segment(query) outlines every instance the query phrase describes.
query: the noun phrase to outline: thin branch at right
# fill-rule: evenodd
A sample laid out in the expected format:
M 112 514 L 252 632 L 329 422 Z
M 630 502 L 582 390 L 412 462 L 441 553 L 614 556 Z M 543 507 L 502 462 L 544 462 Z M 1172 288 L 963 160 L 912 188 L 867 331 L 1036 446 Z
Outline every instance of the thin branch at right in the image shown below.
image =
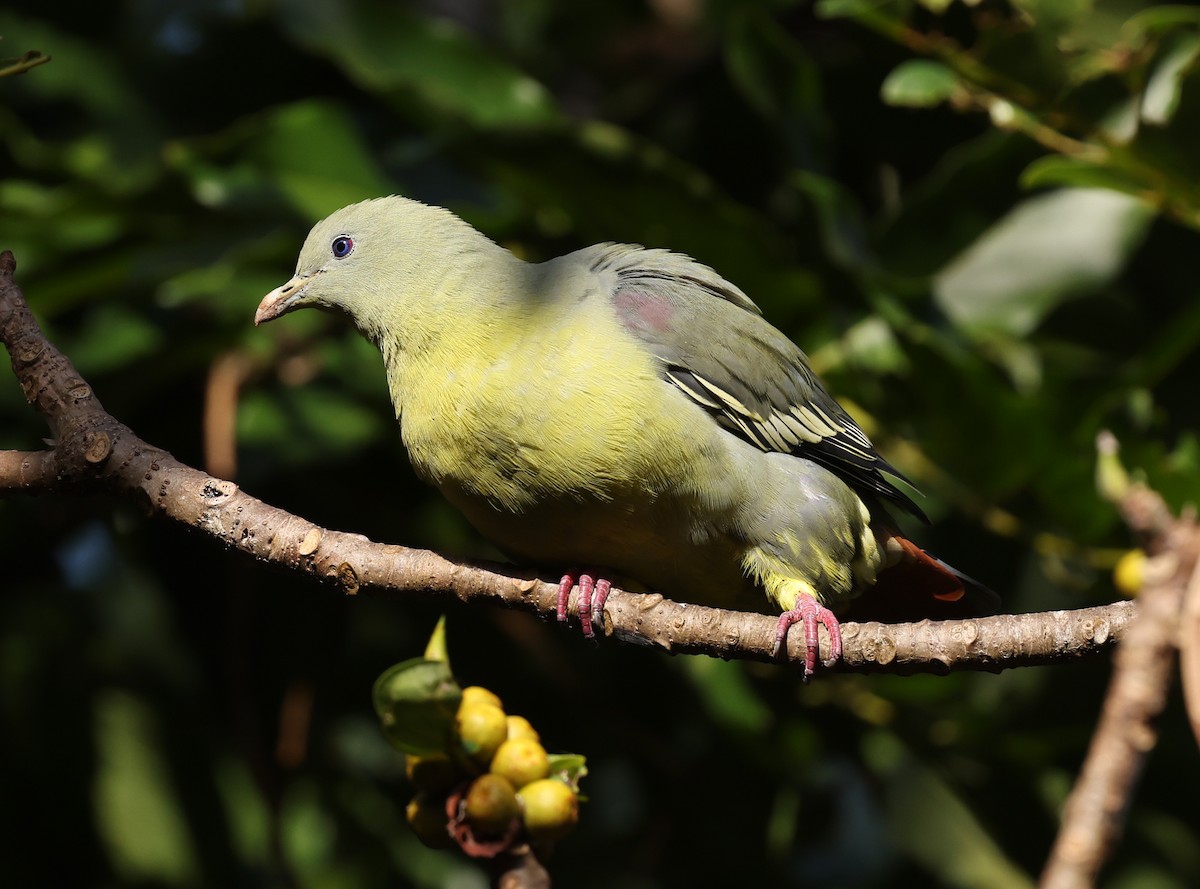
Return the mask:
M 1159 739 L 1156 722 L 1165 705 L 1175 667 L 1177 643 L 1184 601 L 1197 573 L 1200 533 L 1193 514 L 1174 519 L 1160 496 L 1144 486 L 1127 484 L 1121 479 L 1118 504 L 1129 527 L 1141 539 L 1148 556 L 1138 611 L 1114 658 L 1114 672 L 1097 728 L 1078 780 L 1065 806 L 1063 823 L 1041 878 L 1040 889 L 1087 889 L 1094 886 L 1098 872 L 1119 839 L 1134 789 L 1146 758 Z M 1115 457 L 1115 444 L 1109 440 L 1101 440 L 1101 460 Z

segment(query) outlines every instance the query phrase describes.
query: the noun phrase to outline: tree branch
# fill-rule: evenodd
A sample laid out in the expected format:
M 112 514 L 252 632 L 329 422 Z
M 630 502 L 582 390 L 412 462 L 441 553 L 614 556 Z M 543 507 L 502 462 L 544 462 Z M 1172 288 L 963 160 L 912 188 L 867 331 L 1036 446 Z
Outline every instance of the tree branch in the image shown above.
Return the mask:
M 348 594 L 368 592 L 386 595 L 454 598 L 462 602 L 485 602 L 532 611 L 549 620 L 556 612 L 557 586 L 506 566 L 452 562 L 432 552 L 373 542 L 360 535 L 326 529 L 248 495 L 235 484 L 181 463 L 167 452 L 144 441 L 108 413 L 66 357 L 45 339 L 13 278 L 15 264 L 11 252 L 0 253 L 0 338 L 9 350 L 13 369 L 30 403 L 50 424 L 56 443 L 52 451 L 28 453 L 12 452 L 0 458 L 0 491 L 106 490 L 137 502 L 148 514 L 174 519 L 250 556 L 338 585 Z M 904 673 L 1002 669 L 1078 659 L 1109 649 L 1124 631 L 1135 609 L 1129 602 L 1076 610 L 911 624 L 843 623 L 844 659 L 835 669 L 844 671 Z M 657 595 L 614 591 L 607 604 L 603 632 L 622 640 L 675 652 L 771 662 L 777 617 L 676 603 Z M 782 659 L 799 667 L 806 658 L 801 634 L 793 633 Z
M 1185 703 L 1191 727 L 1196 740 L 1200 744 L 1200 561 L 1198 561 L 1191 577 L 1186 593 L 1179 630 L 1180 664 L 1182 685 Z
M 51 489 L 57 484 L 56 455 L 53 450 L 29 452 L 15 451 L 0 451 L 0 491 L 25 491 L 30 492 Z
M 1200 581 L 1200 530 L 1191 514 L 1175 519 L 1160 496 L 1142 485 L 1128 485 L 1122 481 L 1119 505 L 1129 527 L 1142 539 L 1149 557 L 1137 615 L 1115 656 L 1113 674 L 1101 716 L 1078 780 L 1064 808 L 1063 823 L 1040 880 L 1040 889 L 1086 889 L 1095 885 L 1096 876 L 1123 831 L 1126 812 L 1146 757 L 1158 741 L 1157 719 L 1163 710 L 1173 675 L 1181 612 L 1185 598 L 1195 599 Z M 1101 457 L 1115 457 L 1115 444 L 1110 437 L 1100 441 Z M 1195 642 L 1190 640 L 1184 651 L 1193 651 Z

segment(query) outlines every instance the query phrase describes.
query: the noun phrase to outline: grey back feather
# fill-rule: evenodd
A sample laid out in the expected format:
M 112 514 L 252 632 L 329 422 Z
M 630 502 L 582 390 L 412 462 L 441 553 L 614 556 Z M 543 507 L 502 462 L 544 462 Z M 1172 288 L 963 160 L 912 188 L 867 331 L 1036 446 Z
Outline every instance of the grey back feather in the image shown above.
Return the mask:
M 663 362 L 663 378 L 707 411 L 720 426 L 767 452 L 785 452 L 824 465 L 861 493 L 889 500 L 924 521 L 928 519 L 913 500 L 884 477 L 883 473 L 908 481 L 879 455 L 863 431 L 829 394 L 809 366 L 805 355 L 794 343 L 762 317 L 759 309 L 741 290 L 704 265 L 681 254 L 623 244 L 603 244 L 589 249 L 591 270 L 616 276 L 611 294 L 620 322 Z

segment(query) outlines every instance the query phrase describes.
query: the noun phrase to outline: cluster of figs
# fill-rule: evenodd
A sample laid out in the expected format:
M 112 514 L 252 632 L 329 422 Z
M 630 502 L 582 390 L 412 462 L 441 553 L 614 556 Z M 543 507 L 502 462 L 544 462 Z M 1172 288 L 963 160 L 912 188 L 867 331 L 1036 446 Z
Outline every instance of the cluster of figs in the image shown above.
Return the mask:
M 436 849 L 458 847 L 473 857 L 493 857 L 527 843 L 543 855 L 551 851 L 555 843 L 571 832 L 579 820 L 579 780 L 587 773 L 584 757 L 572 754 L 548 754 L 536 730 L 525 717 L 507 713 L 498 695 L 478 685 L 461 688 L 452 675 L 446 654 L 443 623 L 439 623 L 423 656 L 391 666 L 376 680 L 373 697 L 383 732 L 391 744 L 406 754 L 406 772 L 415 792 L 405 811 L 410 825 L 421 842 Z

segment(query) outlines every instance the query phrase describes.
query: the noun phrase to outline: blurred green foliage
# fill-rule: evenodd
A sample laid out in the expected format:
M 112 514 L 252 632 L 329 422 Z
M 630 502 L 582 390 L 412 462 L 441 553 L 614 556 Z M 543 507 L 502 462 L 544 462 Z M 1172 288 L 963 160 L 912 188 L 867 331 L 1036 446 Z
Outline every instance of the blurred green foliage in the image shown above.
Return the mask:
M 1093 437 L 1111 427 L 1132 464 L 1177 506 L 1200 499 L 1196 382 L 1200 377 L 1200 292 L 1195 271 L 1200 210 L 1200 17 L 1195 8 L 1121 0 L 820 0 L 649 0 L 645 2 L 294 0 L 9 4 L 0 10 L 0 74 L 29 49 L 54 60 L 0 81 L 0 247 L 13 250 L 33 309 L 117 417 L 185 461 L 227 471 L 249 492 L 326 525 L 460 555 L 488 552 L 453 513 L 411 477 L 391 417 L 378 356 L 338 319 L 301 314 L 259 331 L 250 322 L 260 296 L 288 277 L 307 227 L 342 203 L 393 191 L 448 206 L 531 260 L 602 240 L 635 241 L 689 252 L 743 287 L 800 343 L 889 457 L 920 484 L 936 525 L 921 538 L 955 565 L 997 588 L 1014 611 L 1077 606 L 1114 599 L 1108 570 L 1128 538 L 1093 486 Z M 371 682 L 389 664 L 418 654 L 437 616 L 433 604 L 354 599 L 257 565 L 107 499 L 58 496 L 0 501 L 0 883 L 6 886 L 485 886 L 474 864 L 422 848 L 404 826 L 403 759 L 384 742 L 370 708 Z M 1090 733 L 1109 670 L 1104 662 L 978 677 L 827 677 L 805 689 L 791 671 L 670 656 L 583 640 L 520 614 L 457 608 L 450 613 L 450 647 L 460 679 L 492 687 L 554 747 L 586 753 L 591 769 L 582 825 L 549 863 L 559 885 L 653 887 L 706 885 L 1023 887 L 1038 873 Z M 1171 888 L 1200 885 L 1197 749 L 1174 700 L 1104 885 Z M 46 432 L 13 383 L 0 380 L 0 447 L 35 449 Z M 236 457 L 219 430 L 236 418 Z

